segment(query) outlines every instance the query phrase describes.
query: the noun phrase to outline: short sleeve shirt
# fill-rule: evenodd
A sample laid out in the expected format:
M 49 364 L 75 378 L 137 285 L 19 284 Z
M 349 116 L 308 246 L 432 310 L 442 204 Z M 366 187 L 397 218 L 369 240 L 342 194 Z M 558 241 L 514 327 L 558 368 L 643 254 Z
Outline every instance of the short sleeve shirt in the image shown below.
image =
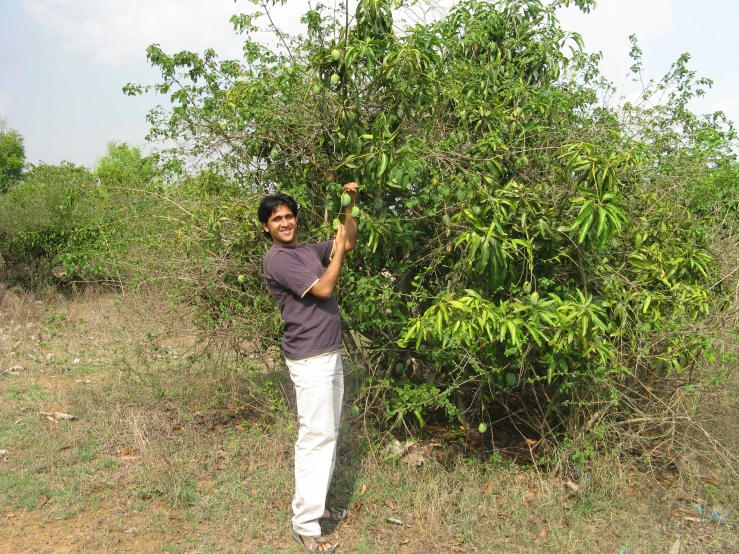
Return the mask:
M 300 360 L 343 349 L 340 314 L 337 301 L 333 293 L 329 299 L 320 299 L 310 294 L 310 290 L 324 273 L 324 268 L 329 264 L 333 246 L 333 240 L 315 244 L 301 244 L 289 247 L 272 246 L 264 258 L 264 273 L 267 286 L 280 307 L 283 323 L 283 339 L 282 344 L 285 357 L 290 360 Z

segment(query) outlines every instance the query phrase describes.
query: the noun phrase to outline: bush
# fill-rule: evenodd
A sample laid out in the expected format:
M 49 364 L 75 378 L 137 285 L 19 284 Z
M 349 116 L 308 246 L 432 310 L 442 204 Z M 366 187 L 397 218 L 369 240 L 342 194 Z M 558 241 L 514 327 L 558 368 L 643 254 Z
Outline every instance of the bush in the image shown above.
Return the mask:
M 308 35 L 291 40 L 290 51 L 273 51 L 247 38 L 245 63 L 218 60 L 214 52 L 168 54 L 151 45 L 147 58 L 163 72 L 158 92 L 171 92 L 175 110 L 151 112 L 153 137 L 180 141 L 179 165 L 198 158 L 209 159 L 209 170 L 233 180 L 233 190 L 195 216 L 185 242 L 197 247 L 204 271 L 189 280 L 212 325 L 275 330 L 276 312 L 262 281 L 260 260 L 265 249 L 253 213 L 258 195 L 280 188 L 302 203 L 301 237 L 304 241 L 329 237 L 342 183 L 353 179 L 361 184 L 360 245 L 348 259 L 339 289 L 348 349 L 366 377 L 367 391 L 382 392 L 383 403 L 373 406 L 395 421 L 424 421 L 429 413 L 443 413 L 468 425 L 503 411 L 536 435 L 558 441 L 573 427 L 600 420 L 635 381 L 651 385 L 693 369 L 710 348 L 710 333 L 703 324 L 716 307 L 715 267 L 701 218 L 712 210 L 694 204 L 699 187 L 723 182 L 719 167 L 733 167 L 732 132 L 719 117 L 699 119 L 684 108 L 704 84 L 688 71 L 685 58 L 648 94 L 668 90 L 668 101 L 653 109 L 601 106 L 597 98 L 611 87 L 598 76 L 598 57 L 586 54 L 579 36 L 562 31 L 551 7 L 534 0 L 457 3 L 443 20 L 394 33 L 391 7 L 403 2 L 361 0 L 353 27 L 341 30 L 343 21 L 317 9 L 304 15 Z M 254 16 L 241 15 L 231 20 L 239 32 L 255 31 Z M 144 86 L 128 85 L 129 94 L 143 93 Z M 236 284 L 237 273 L 247 273 L 246 283 Z M 332 48 L 343 53 L 334 61 Z
M 29 168 L 22 182 L 0 197 L 0 251 L 6 266 L 13 266 L 25 280 L 41 280 L 49 278 L 57 264 L 64 264 L 67 268 L 78 263 L 88 267 L 92 262 L 82 254 L 96 239 L 100 233 L 99 206 L 102 197 L 94 184 L 94 177 L 84 168 L 65 163 L 59 166 L 43 164 Z
M 7 191 L 11 186 L 20 180 L 25 163 L 25 150 L 23 138 L 17 131 L 8 128 L 4 120 L 0 119 L 0 193 Z

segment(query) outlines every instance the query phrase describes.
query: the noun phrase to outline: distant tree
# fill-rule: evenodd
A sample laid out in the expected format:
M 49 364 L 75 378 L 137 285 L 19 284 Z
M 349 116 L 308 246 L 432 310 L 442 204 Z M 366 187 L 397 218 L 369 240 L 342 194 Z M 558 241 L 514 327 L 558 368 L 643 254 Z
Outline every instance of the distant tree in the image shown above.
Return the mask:
M 107 154 L 98 161 L 94 173 L 100 179 L 102 184 L 113 186 L 138 187 L 146 184 L 156 175 L 157 169 L 156 160 L 152 157 L 143 156 L 139 148 L 133 147 L 124 142 L 111 141 L 107 145 Z
M 20 180 L 23 168 L 25 164 L 25 154 L 24 141 L 22 135 L 15 130 L 8 127 L 6 120 L 0 118 L 0 192 L 4 192 L 8 190 L 12 184 Z

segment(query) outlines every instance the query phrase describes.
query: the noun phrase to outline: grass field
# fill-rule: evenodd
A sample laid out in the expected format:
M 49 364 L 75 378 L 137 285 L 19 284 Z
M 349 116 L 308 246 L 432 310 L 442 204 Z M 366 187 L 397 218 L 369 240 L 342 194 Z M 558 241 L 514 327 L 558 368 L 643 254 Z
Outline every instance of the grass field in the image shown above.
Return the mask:
M 287 530 L 292 489 L 292 450 L 296 434 L 291 393 L 281 365 L 257 358 L 232 359 L 189 324 L 189 314 L 157 297 L 88 292 L 69 299 L 53 293 L 39 298 L 8 290 L 0 302 L 0 452 L 0 553 L 278 553 L 299 551 Z M 490 429 L 486 435 L 442 426 L 420 438 L 414 455 L 401 456 L 386 450 L 389 439 L 345 411 L 337 471 L 331 492 L 333 503 L 350 509 L 349 521 L 324 531 L 341 544 L 340 552 L 373 553 L 481 552 L 486 553 L 739 553 L 737 526 L 739 490 L 735 481 L 708 466 L 688 474 L 656 459 L 628 457 L 618 448 L 592 454 L 579 476 L 546 474 L 495 441 L 500 429 Z M 739 455 L 732 430 L 738 425 L 736 372 L 715 400 L 729 450 Z M 725 521 L 711 522 L 713 511 Z

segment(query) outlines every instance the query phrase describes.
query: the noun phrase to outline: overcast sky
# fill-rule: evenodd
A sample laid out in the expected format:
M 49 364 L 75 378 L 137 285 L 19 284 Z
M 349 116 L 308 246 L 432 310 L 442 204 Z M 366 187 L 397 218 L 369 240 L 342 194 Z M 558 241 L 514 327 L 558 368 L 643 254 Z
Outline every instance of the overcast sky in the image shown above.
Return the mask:
M 53 0 L 0 0 L 0 116 L 25 137 L 28 161 L 54 163 L 64 160 L 92 167 L 104 153 L 108 141 L 117 140 L 143 146 L 148 127 L 145 118 L 148 109 L 168 99 L 152 96 L 126 97 L 120 90 L 127 82 L 157 83 L 157 72 L 146 63 L 145 50 L 149 44 L 159 43 L 166 52 L 214 48 L 221 58 L 239 58 L 242 42 L 228 21 L 232 14 L 254 9 L 249 0 Z M 714 86 L 706 98 L 692 104 L 694 110 L 705 113 L 723 109 L 732 120 L 739 121 L 739 34 L 735 29 L 739 19 L 739 0 L 598 0 L 598 7 L 588 16 L 571 7 L 560 14 L 564 28 L 581 33 L 587 50 L 604 52 L 603 71 L 616 85 L 623 85 L 630 64 L 628 35 L 638 35 L 648 77 L 660 78 L 681 53 L 688 52 L 693 56 L 690 65 L 700 75 L 714 79 Z M 277 15 L 279 23 L 294 32 L 298 27 L 297 16 L 307 9 L 307 0 L 289 0 Z M 447 5 L 452 0 L 434 0 Z

